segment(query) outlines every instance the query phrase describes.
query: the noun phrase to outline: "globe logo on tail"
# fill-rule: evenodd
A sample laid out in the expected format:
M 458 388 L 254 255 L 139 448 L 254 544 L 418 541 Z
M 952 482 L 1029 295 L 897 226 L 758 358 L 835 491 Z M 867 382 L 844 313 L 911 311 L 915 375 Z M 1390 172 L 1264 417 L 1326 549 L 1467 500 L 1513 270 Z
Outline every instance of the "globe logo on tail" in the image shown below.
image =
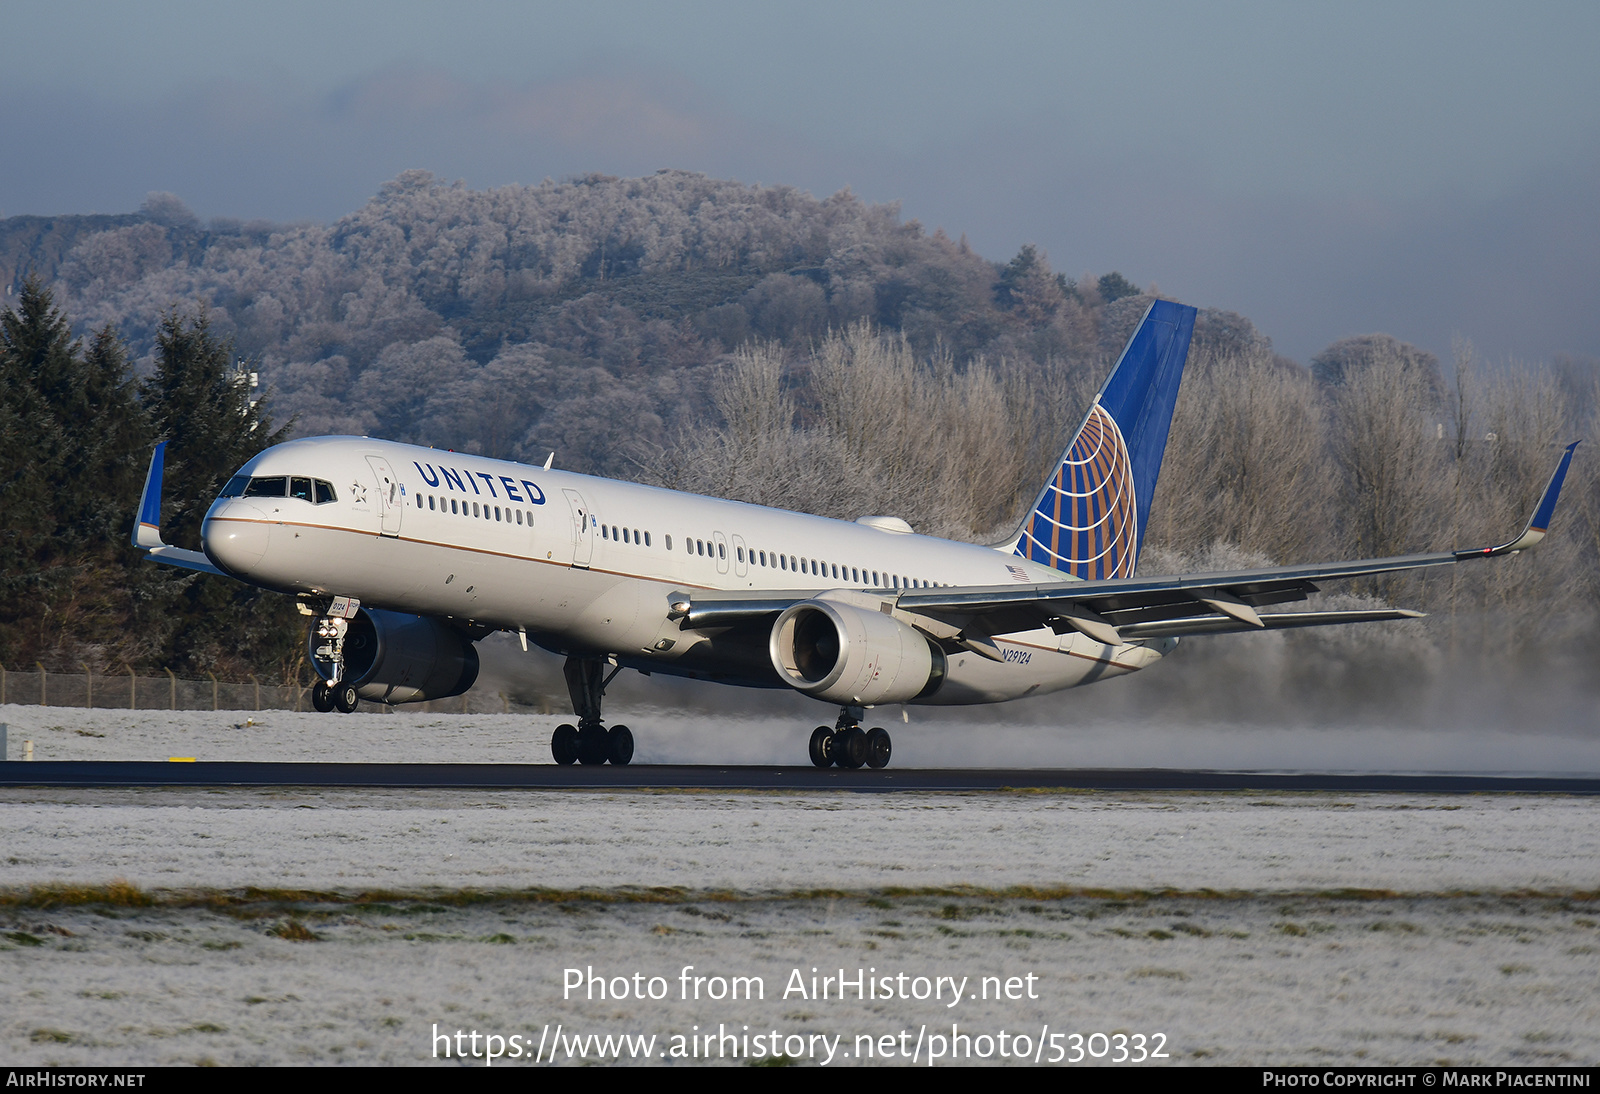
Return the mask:
M 1113 417 L 1096 402 L 1052 481 L 1047 485 L 1017 545 L 1016 553 L 1088 581 L 1133 576 L 1138 547 L 1137 512 L 1132 466 L 1126 442 Z

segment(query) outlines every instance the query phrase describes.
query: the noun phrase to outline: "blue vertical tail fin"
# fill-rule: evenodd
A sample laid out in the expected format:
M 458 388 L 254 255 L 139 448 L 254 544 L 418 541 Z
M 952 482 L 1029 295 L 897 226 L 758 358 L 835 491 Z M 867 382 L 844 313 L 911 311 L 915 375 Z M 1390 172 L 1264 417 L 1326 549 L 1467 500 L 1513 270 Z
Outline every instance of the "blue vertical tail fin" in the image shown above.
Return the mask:
M 1134 572 L 1178 394 L 1197 309 L 1159 299 L 1150 305 L 1062 458 L 1055 475 L 1044 486 L 1014 546 L 1015 554 L 1087 580 L 1130 577 Z

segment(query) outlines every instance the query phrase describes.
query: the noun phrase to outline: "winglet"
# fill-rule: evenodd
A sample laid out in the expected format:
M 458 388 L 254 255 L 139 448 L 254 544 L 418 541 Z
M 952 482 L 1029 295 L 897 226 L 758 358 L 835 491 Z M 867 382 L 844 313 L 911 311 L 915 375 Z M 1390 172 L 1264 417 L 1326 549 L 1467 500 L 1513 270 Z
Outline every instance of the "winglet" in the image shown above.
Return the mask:
M 1550 524 L 1563 482 L 1576 448 L 1581 441 L 1575 441 L 1567 446 L 1539 501 L 1531 518 L 1522 533 L 1512 541 L 1496 547 L 1456 552 L 1458 560 L 1473 557 L 1494 557 L 1529 549 L 1537 545 L 1545 536 Z
M 154 450 L 131 539 L 134 546 L 147 552 L 146 559 L 169 565 L 221 576 L 231 576 L 217 566 L 202 552 L 166 545 L 161 535 L 160 524 L 165 442 L 159 442 Z
M 165 545 L 160 532 L 160 511 L 161 507 L 165 441 L 156 444 L 149 468 L 132 535 L 132 545 L 148 551 Z

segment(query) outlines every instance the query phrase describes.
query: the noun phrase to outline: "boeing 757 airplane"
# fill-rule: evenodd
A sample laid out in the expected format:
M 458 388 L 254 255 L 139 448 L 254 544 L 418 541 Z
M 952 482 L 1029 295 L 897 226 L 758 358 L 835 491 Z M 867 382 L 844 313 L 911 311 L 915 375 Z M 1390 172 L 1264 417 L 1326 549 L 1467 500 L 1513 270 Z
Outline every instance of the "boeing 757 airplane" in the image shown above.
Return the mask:
M 809 758 L 818 766 L 883 767 L 893 751 L 887 731 L 861 728 L 868 709 L 885 704 L 992 704 L 1090 683 L 1152 666 L 1185 636 L 1400 619 L 1420 614 L 1406 610 L 1259 612 L 1262 607 L 1304 600 L 1324 582 L 1501 556 L 1533 547 L 1544 535 L 1577 442 L 1566 448 L 1525 530 L 1500 546 L 1389 558 L 1177 576 L 1148 576 L 1135 570 L 1197 312 L 1191 306 L 1152 302 L 1038 499 L 1015 533 L 991 547 L 920 536 L 899 516 L 866 516 L 846 522 L 475 456 L 361 437 L 311 437 L 267 448 L 238 470 L 209 509 L 202 527 L 203 553 L 165 545 L 159 532 L 164 443 L 154 451 L 133 539 L 152 559 L 295 595 L 309 617 L 316 708 L 352 712 L 361 700 L 395 704 L 461 695 L 478 676 L 477 640 L 504 630 L 562 656 L 576 722 L 557 727 L 551 745 L 557 763 L 628 764 L 634 751 L 630 729 L 601 720 L 605 685 L 624 668 L 762 688 L 791 688 L 837 708 L 837 718 L 812 733 Z

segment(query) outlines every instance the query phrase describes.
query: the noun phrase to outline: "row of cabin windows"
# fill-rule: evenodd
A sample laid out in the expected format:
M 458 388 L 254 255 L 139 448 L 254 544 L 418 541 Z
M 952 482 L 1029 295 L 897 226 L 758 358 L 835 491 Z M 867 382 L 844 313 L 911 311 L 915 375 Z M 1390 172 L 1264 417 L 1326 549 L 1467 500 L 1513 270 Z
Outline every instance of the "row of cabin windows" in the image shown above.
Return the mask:
M 933 587 L 940 584 L 926 580 L 862 569 L 804 558 L 752 549 L 736 547 L 736 558 L 741 563 L 756 563 L 763 567 L 850 582 L 857 585 L 866 584 L 870 587 L 917 588 Z M 722 543 L 710 543 L 697 539 L 687 539 L 686 546 L 687 553 L 726 560 L 727 556 L 726 545 Z M 669 536 L 667 544 L 669 551 L 671 545 Z
M 872 587 L 916 588 L 935 587 L 938 583 L 824 562 L 752 549 L 748 551 L 748 561 L 766 567 L 846 581 L 856 584 L 868 583 Z M 600 538 L 626 544 L 652 546 L 651 532 L 599 523 Z M 691 538 L 685 538 L 685 550 L 692 555 L 727 560 L 726 544 Z M 483 505 L 486 520 L 492 507 L 494 520 L 501 520 L 501 508 Z M 747 562 L 746 548 L 736 547 L 738 562 Z M 672 537 L 668 534 L 664 539 L 665 548 L 672 551 Z M 448 498 L 451 512 L 456 512 L 457 500 Z M 515 510 L 517 523 L 523 523 L 523 513 Z M 477 517 L 479 506 L 474 501 L 471 514 Z M 434 496 L 428 496 L 428 508 L 434 508 Z M 461 512 L 466 513 L 467 502 L 460 502 Z M 532 512 L 527 514 L 527 525 L 532 525 Z M 510 520 L 512 511 L 507 509 L 505 519 Z M 446 499 L 438 499 L 442 509 Z
M 235 475 L 220 492 L 219 497 L 289 497 L 317 504 L 331 503 L 337 500 L 333 486 L 329 482 L 308 477 L 284 476 L 251 477 L 246 475 Z
M 516 524 L 531 527 L 533 523 L 533 515 L 531 511 L 513 510 L 508 507 L 503 510 L 499 506 L 481 505 L 475 501 L 470 503 L 452 498 L 418 494 L 418 508 L 466 516 L 509 523 L 515 520 Z
M 651 546 L 651 534 L 647 531 L 642 533 L 637 529 L 631 529 L 603 524 L 599 526 L 602 539 L 608 539 L 627 544 Z M 667 539 L 667 546 L 670 550 L 670 535 Z

